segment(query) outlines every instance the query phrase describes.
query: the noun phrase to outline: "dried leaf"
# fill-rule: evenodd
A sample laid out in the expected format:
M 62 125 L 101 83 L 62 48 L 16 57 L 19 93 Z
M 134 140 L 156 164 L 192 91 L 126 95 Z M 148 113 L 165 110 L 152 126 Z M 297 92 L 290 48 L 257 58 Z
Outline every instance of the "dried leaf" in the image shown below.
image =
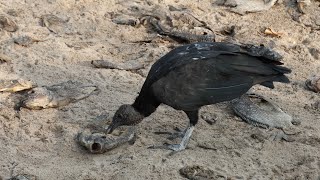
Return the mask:
M 270 28 L 266 28 L 264 32 L 264 34 L 269 35 L 273 37 L 277 37 L 279 38 L 284 35 L 283 34 L 282 32 L 277 32 L 273 30 Z
M 310 0 L 297 0 L 297 6 L 300 13 L 306 14 L 306 7 L 311 4 Z
M 0 16 L 0 28 L 5 30 L 9 32 L 13 32 L 17 31 L 18 27 L 16 23 L 10 18 L 2 14 Z
M 4 54 L 0 53 L 0 64 L 5 63 L 10 63 L 12 60 L 10 57 Z

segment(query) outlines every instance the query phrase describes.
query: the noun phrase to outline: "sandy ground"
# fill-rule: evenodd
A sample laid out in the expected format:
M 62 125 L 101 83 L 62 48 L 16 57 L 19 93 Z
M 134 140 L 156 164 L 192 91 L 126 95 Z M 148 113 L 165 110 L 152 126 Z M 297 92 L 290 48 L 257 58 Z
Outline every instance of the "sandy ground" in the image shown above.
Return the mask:
M 70 80 L 76 80 L 84 83 L 97 85 L 101 89 L 100 93 L 78 102 L 58 109 L 32 110 L 22 109 L 19 118 L 14 117 L 14 109 L 2 105 L 0 111 L 0 179 L 6 179 L 19 174 L 26 174 L 32 179 L 151 179 L 186 179 L 178 173 L 182 167 L 195 166 L 206 169 L 211 173 L 205 175 L 209 179 L 320 179 L 320 111 L 312 106 L 320 99 L 320 95 L 306 89 L 304 83 L 310 75 L 320 72 L 320 21 L 319 1 L 313 1 L 308 14 L 300 15 L 294 2 L 286 0 L 279 2 L 269 10 L 262 13 L 253 13 L 242 16 L 228 11 L 226 7 L 216 5 L 214 1 L 151 0 L 128 3 L 124 1 L 82 0 L 51 0 L 43 1 L 23 0 L 0 0 L 0 11 L 15 21 L 19 28 L 16 32 L 0 31 L 0 52 L 10 58 L 11 62 L 0 62 L 0 79 L 13 79 L 18 78 L 29 79 L 40 85 L 51 85 Z M 289 84 L 276 84 L 276 88 L 271 90 L 260 86 L 255 87 L 256 91 L 273 99 L 284 110 L 302 123 L 296 128 L 302 133 L 294 136 L 295 141 L 291 142 L 267 140 L 273 131 L 263 129 L 247 124 L 234 115 L 228 102 L 202 108 L 201 113 L 216 121 L 212 126 L 202 120 L 198 123 L 188 147 L 185 151 L 169 156 L 170 151 L 147 149 L 148 146 L 170 142 L 165 135 L 155 135 L 155 131 L 171 130 L 175 127 L 184 128 L 188 123 L 184 114 L 166 106 L 160 106 L 157 111 L 138 125 L 138 139 L 134 145 L 125 145 L 103 154 L 94 155 L 89 153 L 75 143 L 74 137 L 82 128 L 95 123 L 96 116 L 107 115 L 110 119 L 117 108 L 124 103 L 132 103 L 145 78 L 139 74 L 146 73 L 151 64 L 179 43 L 159 37 L 151 42 L 136 43 L 158 35 L 147 30 L 144 26 L 136 27 L 115 24 L 111 20 L 111 15 L 126 9 L 132 5 L 157 6 L 167 10 L 169 6 L 184 7 L 196 17 L 205 22 L 216 32 L 232 25 L 236 26 L 235 39 L 240 42 L 261 43 L 274 48 L 284 56 L 284 63 L 294 71 L 288 76 L 293 81 Z M 138 61 L 150 65 L 141 73 L 112 69 L 96 69 L 91 66 L 90 60 L 106 59 L 116 63 L 131 61 Z M 40 17 L 46 14 L 52 14 L 66 20 L 66 26 L 53 32 L 40 25 Z M 23 47 L 12 40 L 21 36 L 29 36 L 37 40 L 32 44 Z M 260 32 L 268 26 L 276 31 L 285 33 L 281 38 L 266 36 Z M 7 92 L 0 95 L 2 101 L 10 96 Z M 267 138 L 252 138 L 257 134 Z

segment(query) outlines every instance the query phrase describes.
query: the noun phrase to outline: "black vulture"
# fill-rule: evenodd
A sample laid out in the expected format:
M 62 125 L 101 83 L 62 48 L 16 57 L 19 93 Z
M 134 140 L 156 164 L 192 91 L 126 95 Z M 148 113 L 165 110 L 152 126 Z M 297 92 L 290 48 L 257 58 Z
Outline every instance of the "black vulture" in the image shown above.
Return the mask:
M 146 117 L 153 113 L 161 103 L 168 105 L 177 110 L 181 110 L 185 112 L 189 119 L 189 125 L 183 133 L 183 137 L 180 144 L 167 145 L 167 147 L 175 151 L 179 151 L 185 149 L 193 130 L 199 119 L 199 110 L 202 106 L 231 100 L 239 97 L 247 92 L 253 85 L 258 84 L 271 88 L 274 88 L 273 82 L 289 83 L 289 79 L 284 74 L 292 72 L 288 68 L 281 66 L 283 63 L 279 62 L 282 58 L 279 54 L 263 46 L 248 45 L 219 42 L 202 42 L 182 46 L 174 49 L 161 58 L 153 64 L 143 85 L 139 94 L 132 105 L 121 105 L 114 115 L 111 125 L 107 128 L 107 133 L 111 133 L 116 127 L 124 125 L 135 125 L 139 123 Z

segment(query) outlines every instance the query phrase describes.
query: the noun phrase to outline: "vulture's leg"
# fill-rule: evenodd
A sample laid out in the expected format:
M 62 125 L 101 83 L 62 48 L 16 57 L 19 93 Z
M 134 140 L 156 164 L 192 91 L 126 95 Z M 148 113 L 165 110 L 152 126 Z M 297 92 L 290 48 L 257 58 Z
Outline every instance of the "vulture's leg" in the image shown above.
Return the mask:
M 170 149 L 174 151 L 181 151 L 185 149 L 186 149 L 188 143 L 194 129 L 194 128 L 198 121 L 198 110 L 194 111 L 185 111 L 190 121 L 189 125 L 187 126 L 186 130 L 183 131 L 184 133 L 183 137 L 180 143 L 181 144 L 169 144 L 162 146 L 157 146 L 151 148 L 163 148 Z
M 177 132 L 160 131 L 154 132 L 156 134 L 166 134 L 170 136 L 166 137 L 168 138 L 166 139 L 173 140 L 177 138 L 183 138 L 185 133 L 186 133 L 187 128 L 184 130 L 179 129 L 181 128 L 176 127 L 173 129 Z

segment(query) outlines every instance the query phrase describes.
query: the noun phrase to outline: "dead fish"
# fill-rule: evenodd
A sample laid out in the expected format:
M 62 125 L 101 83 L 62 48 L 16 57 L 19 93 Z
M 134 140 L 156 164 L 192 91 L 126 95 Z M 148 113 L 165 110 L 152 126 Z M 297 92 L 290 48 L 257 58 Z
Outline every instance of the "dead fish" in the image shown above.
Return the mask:
M 157 33 L 161 35 L 170 37 L 170 38 L 179 42 L 189 43 L 194 42 L 215 42 L 215 36 L 212 30 L 205 22 L 200 20 L 187 11 L 183 12 L 177 9 L 173 11 L 169 12 L 157 6 L 151 9 L 146 8 L 146 9 L 141 11 L 137 11 L 133 10 L 130 14 L 137 17 L 133 17 L 129 15 L 121 14 L 111 14 L 112 22 L 119 24 L 129 25 L 137 27 L 140 25 L 143 25 L 147 27 L 150 25 Z M 188 30 L 185 29 L 186 26 Z
M 14 32 L 18 30 L 18 26 L 17 25 L 13 20 L 6 16 L 2 14 L 1 16 L 0 14 L 0 28 L 5 30 L 9 32 Z
M 203 35 L 195 34 L 188 32 L 176 30 L 172 28 L 168 28 L 162 24 L 157 20 L 154 17 L 150 22 L 153 26 L 157 32 L 158 34 L 168 36 L 173 39 L 179 42 L 191 43 L 196 42 L 215 42 L 215 34 L 203 33 Z
M 108 135 L 101 133 L 95 133 L 91 134 L 87 132 L 82 132 L 78 134 L 76 140 L 80 145 L 85 147 L 87 149 L 92 153 L 103 153 L 107 151 L 109 151 L 125 143 L 133 141 L 135 136 L 134 129 L 132 126 L 128 128 L 127 133 L 126 131 L 124 135 L 121 135 L 118 137 L 113 136 L 109 134 Z
M 241 97 L 232 101 L 232 108 L 237 115 L 241 117 L 245 121 L 254 125 L 266 128 L 280 128 L 282 129 L 290 127 L 292 125 L 293 121 L 292 117 L 284 112 L 276 105 L 269 99 L 260 95 L 254 94 L 244 95 Z
M 224 3 L 222 3 L 223 5 L 232 7 L 230 10 L 230 11 L 243 15 L 247 13 L 265 11 L 269 9 L 275 4 L 277 0 L 249 0 L 251 1 L 245 0 L 224 0 Z
M 276 105 L 269 99 L 260 95 L 254 94 L 248 94 L 241 97 L 232 101 L 232 108 L 236 114 L 242 118 L 246 122 L 255 126 L 266 128 L 273 131 L 269 139 L 274 141 L 279 140 L 284 140 L 288 142 L 294 141 L 294 137 L 291 135 L 296 135 L 301 132 L 292 125 L 299 125 L 300 121 L 291 119 L 293 118 L 284 112 Z M 272 129 L 277 128 L 279 129 Z
M 88 97 L 95 92 L 97 92 L 100 90 L 96 86 L 88 85 L 84 85 L 81 83 L 72 81 L 68 81 L 62 83 L 51 86 L 45 86 L 34 88 L 28 93 L 26 98 L 22 101 L 21 106 L 30 109 L 39 109 L 54 108 L 69 105 L 67 104 L 73 103 Z
M 311 90 L 315 92 L 320 92 L 320 76 L 318 75 L 313 75 L 312 77 L 305 81 L 307 82 L 305 83 L 307 87 Z
M 37 86 L 36 85 L 34 82 L 28 80 L 18 79 L 16 80 L 0 80 L 0 92 L 16 92 L 25 90 L 30 89 Z

